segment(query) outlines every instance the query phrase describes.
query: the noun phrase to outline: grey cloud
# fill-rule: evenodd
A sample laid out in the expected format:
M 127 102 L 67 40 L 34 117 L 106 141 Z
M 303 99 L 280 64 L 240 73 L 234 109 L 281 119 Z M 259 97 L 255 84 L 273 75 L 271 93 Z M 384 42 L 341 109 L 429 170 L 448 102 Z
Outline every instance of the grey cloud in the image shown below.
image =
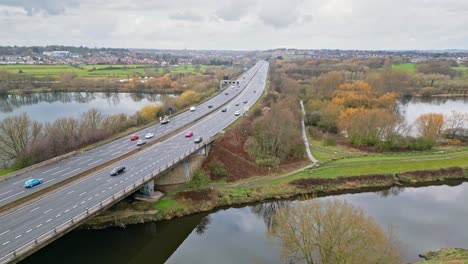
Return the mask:
M 302 0 L 291 0 L 287 1 L 279 0 L 265 0 L 261 5 L 261 10 L 259 14 L 259 19 L 267 25 L 273 26 L 275 28 L 281 28 L 288 27 L 289 25 L 301 20 L 300 11 L 302 5 L 304 1 Z
M 215 15 L 217 17 L 222 19 L 226 21 L 234 21 L 238 20 L 242 17 L 247 13 L 248 13 L 249 9 L 256 6 L 256 1 L 254 0 L 233 0 L 228 2 L 227 2 L 222 6 L 216 10 Z
M 184 11 L 183 12 L 179 12 L 169 15 L 169 18 L 175 20 L 191 21 L 195 22 L 202 21 L 203 19 L 203 17 L 199 14 L 194 12 Z
M 27 11 L 28 15 L 32 15 L 38 13 L 42 11 L 49 15 L 57 15 L 63 13 L 68 8 L 74 7 L 78 7 L 80 3 L 79 0 L 0 0 L 0 5 L 20 7 Z

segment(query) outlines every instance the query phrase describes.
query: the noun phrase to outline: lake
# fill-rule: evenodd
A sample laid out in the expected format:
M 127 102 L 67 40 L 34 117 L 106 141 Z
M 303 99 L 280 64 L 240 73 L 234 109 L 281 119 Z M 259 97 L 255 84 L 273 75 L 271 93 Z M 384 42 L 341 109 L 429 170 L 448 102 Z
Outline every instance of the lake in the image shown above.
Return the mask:
M 399 101 L 398 107 L 400 112 L 404 117 L 408 124 L 413 124 L 418 117 L 423 114 L 432 113 L 430 112 L 445 114 L 450 114 L 450 112 L 454 110 L 456 111 L 468 113 L 468 97 L 433 97 L 429 98 L 413 97 L 403 98 L 403 99 Z
M 280 201 L 220 210 L 207 214 L 200 214 L 167 221 L 128 226 L 127 228 L 112 228 L 96 231 L 74 231 L 26 259 L 21 263 L 57 263 L 58 259 L 62 263 L 150 263 L 155 264 L 202 263 L 206 264 L 255 263 L 282 263 L 280 259 L 280 242 L 267 237 L 268 224 L 275 209 L 288 205 L 292 201 Z M 431 250 L 438 250 L 443 247 L 461 247 L 468 248 L 468 233 L 465 226 L 468 221 L 468 183 L 457 182 L 450 185 L 446 185 L 412 188 L 394 188 L 382 191 L 338 195 L 329 197 L 317 198 L 321 200 L 332 199 L 343 199 L 356 206 L 361 207 L 368 216 L 372 216 L 384 228 L 391 225 L 396 227 L 404 248 L 405 262 L 420 260 L 418 254 Z M 296 201 L 302 203 L 307 201 Z
M 53 92 L 49 93 L 37 93 L 21 95 L 4 95 L 0 96 L 0 121 L 8 116 L 17 115 L 21 113 L 26 112 L 32 120 L 46 122 L 53 121 L 59 118 L 66 117 L 77 117 L 82 113 L 92 108 L 96 108 L 104 114 L 118 114 L 122 113 L 129 114 L 133 114 L 144 106 L 152 104 L 160 104 L 165 96 L 175 97 L 172 95 L 150 94 L 138 93 L 97 93 L 75 92 Z

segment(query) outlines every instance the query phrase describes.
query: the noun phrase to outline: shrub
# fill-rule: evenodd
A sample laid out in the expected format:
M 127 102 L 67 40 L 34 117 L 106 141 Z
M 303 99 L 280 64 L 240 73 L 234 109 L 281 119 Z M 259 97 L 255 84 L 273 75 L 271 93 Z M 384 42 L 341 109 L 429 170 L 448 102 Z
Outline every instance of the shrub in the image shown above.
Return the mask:
M 280 159 L 276 157 L 273 157 L 264 159 L 256 160 L 256 164 L 260 166 L 267 167 L 275 167 L 279 165 L 280 163 Z
M 225 178 L 228 176 L 228 173 L 223 163 L 219 161 L 213 161 L 209 166 L 209 172 L 212 180 L 213 179 L 217 179 L 217 180 Z
M 188 184 L 189 187 L 196 190 L 200 190 L 201 189 L 209 183 L 209 178 L 206 174 L 202 169 L 197 169 L 193 174 L 193 176 L 191 180 Z
M 434 141 L 433 140 L 422 137 L 417 137 L 419 138 L 413 138 L 409 140 L 409 142 L 408 149 L 413 150 L 420 151 L 429 150 L 433 147 L 434 143 Z
M 327 136 L 323 138 L 322 142 L 324 146 L 336 146 L 336 140 L 334 138 Z

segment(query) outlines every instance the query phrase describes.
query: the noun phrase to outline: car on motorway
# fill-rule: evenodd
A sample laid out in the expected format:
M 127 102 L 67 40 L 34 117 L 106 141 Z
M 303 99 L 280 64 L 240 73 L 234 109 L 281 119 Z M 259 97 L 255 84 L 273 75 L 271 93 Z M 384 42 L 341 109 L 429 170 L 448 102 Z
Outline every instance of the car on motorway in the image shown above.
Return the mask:
M 227 112 L 227 108 L 224 108 L 220 111 L 223 112 Z
M 161 125 L 162 124 L 166 124 L 170 122 L 170 121 L 168 116 L 164 116 L 164 118 L 160 120 Z
M 239 106 L 239 103 L 236 103 L 235 106 Z
M 139 136 L 135 135 L 131 135 L 130 140 L 133 141 L 134 141 L 139 139 Z
M 145 140 L 138 140 L 137 142 L 137 146 L 141 146 L 146 144 L 148 142 Z
M 145 136 L 146 139 L 150 139 L 154 137 L 155 134 L 153 133 L 147 133 Z
M 32 178 L 34 179 L 30 179 L 25 182 L 24 186 L 27 188 L 31 188 L 42 183 L 43 183 L 43 179 L 41 178 Z
M 192 112 L 196 110 L 197 109 L 193 106 L 191 107 L 190 108 L 191 113 Z
M 192 137 L 193 136 L 193 132 L 192 131 L 188 131 L 185 135 L 185 137 Z
M 111 176 L 115 176 L 119 174 L 124 172 L 126 168 L 123 166 L 119 166 L 115 167 L 115 168 L 111 170 L 110 174 Z
M 228 95 L 227 91 L 225 94 L 226 95 Z
M 214 106 L 212 105 L 208 105 L 208 108 L 212 108 Z
M 246 100 L 242 103 L 246 104 L 248 101 Z
M 194 141 L 194 143 L 201 143 L 203 140 L 204 139 L 200 136 L 201 137 L 197 137 Z
M 239 111 L 235 111 L 235 116 L 239 116 L 240 114 L 240 112 Z

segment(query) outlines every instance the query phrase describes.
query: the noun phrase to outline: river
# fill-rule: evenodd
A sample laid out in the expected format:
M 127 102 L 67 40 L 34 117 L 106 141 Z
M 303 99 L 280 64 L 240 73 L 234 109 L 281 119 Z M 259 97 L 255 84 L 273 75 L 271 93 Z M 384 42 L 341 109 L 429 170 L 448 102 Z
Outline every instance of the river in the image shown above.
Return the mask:
M 97 93 L 75 92 L 52 92 L 48 93 L 36 93 L 21 95 L 4 95 L 0 96 L 0 121 L 6 117 L 26 112 L 32 120 L 46 122 L 53 121 L 59 118 L 66 117 L 77 117 L 82 113 L 92 108 L 96 108 L 104 114 L 133 114 L 144 106 L 152 104 L 159 104 L 167 96 L 174 97 L 174 95 L 148 94 L 142 93 Z
M 22 264 L 33 263 L 61 263 L 167 263 L 172 264 L 185 263 L 224 264 L 237 263 L 282 263 L 280 259 L 280 242 L 267 237 L 268 224 L 275 209 L 292 201 L 279 201 L 238 208 L 223 209 L 209 214 L 200 214 L 167 221 L 128 226 L 127 228 L 113 228 L 96 231 L 74 231 L 21 262 Z M 468 233 L 465 228 L 468 221 L 468 183 L 454 183 L 456 184 L 424 187 L 398 188 L 382 191 L 338 195 L 319 199 L 344 199 L 353 205 L 361 207 L 368 216 L 372 216 L 384 228 L 391 225 L 397 228 L 399 237 L 402 242 L 406 262 L 419 260 L 418 254 L 431 250 L 437 250 L 443 247 L 461 247 L 468 248 Z

